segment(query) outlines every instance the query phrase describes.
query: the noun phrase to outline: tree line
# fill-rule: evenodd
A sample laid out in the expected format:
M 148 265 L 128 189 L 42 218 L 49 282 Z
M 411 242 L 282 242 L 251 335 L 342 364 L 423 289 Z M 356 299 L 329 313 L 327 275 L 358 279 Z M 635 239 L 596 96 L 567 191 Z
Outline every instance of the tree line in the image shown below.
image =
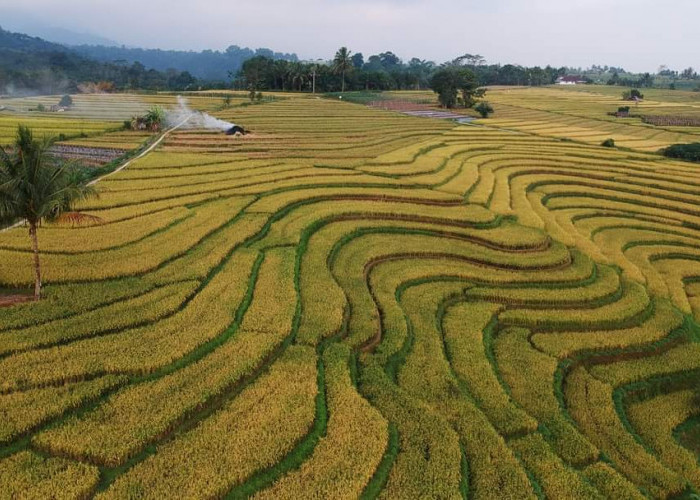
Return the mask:
M 315 91 L 320 93 L 350 91 L 415 90 L 428 89 L 435 74 L 447 67 L 461 67 L 470 69 L 480 86 L 491 85 L 548 85 L 554 83 L 558 77 L 567 73 L 567 68 L 539 67 L 527 67 L 512 65 L 487 64 L 482 56 L 468 54 L 439 65 L 434 62 L 413 57 L 406 62 L 390 51 L 370 56 L 367 60 L 362 53 L 354 53 L 342 46 L 331 61 L 298 61 L 276 60 L 266 56 L 256 56 L 244 62 L 240 71 L 230 71 L 234 88 L 258 91 L 262 90 L 311 92 Z
M 218 86 L 228 80 L 228 72 L 240 69 L 244 61 L 257 56 L 262 56 L 272 59 L 282 59 L 292 62 L 298 59 L 296 54 L 276 52 L 270 49 L 264 48 L 253 49 L 232 45 L 221 51 L 217 50 L 189 51 L 116 47 L 110 47 L 98 45 L 83 45 L 71 48 L 73 51 L 85 57 L 107 63 L 118 62 L 123 65 L 130 65 L 136 62 L 140 63 L 146 67 L 165 72 L 171 68 L 176 68 L 180 71 L 185 71 L 198 79 Z

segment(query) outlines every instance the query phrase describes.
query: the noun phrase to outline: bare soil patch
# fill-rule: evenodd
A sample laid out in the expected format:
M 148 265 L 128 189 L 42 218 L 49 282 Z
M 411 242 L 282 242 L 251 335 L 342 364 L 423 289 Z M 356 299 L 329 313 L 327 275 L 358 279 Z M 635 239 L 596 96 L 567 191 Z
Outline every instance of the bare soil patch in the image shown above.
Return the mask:
M 22 295 L 18 294 L 16 295 L 0 295 L 0 308 L 13 306 L 22 303 L 30 302 L 34 299 L 33 295 Z

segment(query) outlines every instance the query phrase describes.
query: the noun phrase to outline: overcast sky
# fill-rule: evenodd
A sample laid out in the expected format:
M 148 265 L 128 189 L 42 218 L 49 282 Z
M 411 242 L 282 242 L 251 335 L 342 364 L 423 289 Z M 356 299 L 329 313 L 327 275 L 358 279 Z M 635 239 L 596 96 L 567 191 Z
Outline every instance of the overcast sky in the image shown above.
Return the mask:
M 230 45 L 264 47 L 283 52 L 295 52 L 303 59 L 330 58 L 338 47 L 345 45 L 352 51 L 370 54 L 391 50 L 404 59 L 415 57 L 442 62 L 464 53 L 481 54 L 490 62 L 513 63 L 526 65 L 587 66 L 594 64 L 621 66 L 633 71 L 654 71 L 662 64 L 679 70 L 689 66 L 700 68 L 700 0 L 334 0 L 22 0 L 0 0 L 0 25 L 10 25 L 8 19 L 22 18 L 34 22 L 101 36 L 127 45 L 171 49 L 223 49 Z

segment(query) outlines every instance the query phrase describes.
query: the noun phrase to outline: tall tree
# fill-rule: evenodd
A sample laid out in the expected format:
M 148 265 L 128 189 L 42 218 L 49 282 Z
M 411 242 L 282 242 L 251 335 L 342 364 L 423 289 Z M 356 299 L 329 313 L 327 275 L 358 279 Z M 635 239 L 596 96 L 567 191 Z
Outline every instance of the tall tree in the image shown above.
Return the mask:
M 35 276 L 34 299 L 40 300 L 42 283 L 37 230 L 42 221 L 54 221 L 63 216 L 69 216 L 75 220 L 77 214 L 70 214 L 71 207 L 74 202 L 96 194 L 95 189 L 80 182 L 71 165 L 65 162 L 61 163 L 48 152 L 53 140 L 48 139 L 40 140 L 34 138 L 31 130 L 24 126 L 19 126 L 14 144 L 9 151 L 0 147 L 0 223 L 11 223 L 17 220 L 25 220 L 29 227 L 29 234 L 31 239 Z
M 438 95 L 438 99 L 441 105 L 446 108 L 451 108 L 455 107 L 458 101 L 458 94 L 461 94 L 461 101 L 463 106 L 469 108 L 475 104 L 476 98 L 483 97 L 485 90 L 478 87 L 478 81 L 474 73 L 469 69 L 463 67 L 448 65 L 435 72 L 430 81 L 430 86 Z
M 417 90 L 421 88 L 425 88 L 428 84 L 429 76 L 433 72 L 435 65 L 431 61 L 423 60 L 417 58 L 413 58 L 409 61 L 407 70 L 410 85 Z
M 382 66 L 385 70 L 390 70 L 396 67 L 401 65 L 402 63 L 401 59 L 392 52 L 390 51 L 379 54 L 380 61 Z
M 453 67 L 446 67 L 436 72 L 431 78 L 430 85 L 434 92 L 438 93 L 438 99 L 441 105 L 446 108 L 453 108 L 456 106 L 459 87 L 459 78 L 458 71 Z
M 689 79 L 693 79 L 697 77 L 697 75 L 695 71 L 692 67 L 689 67 L 682 71 L 681 76 L 682 78 Z
M 241 70 L 241 74 L 246 85 L 246 89 L 252 93 L 254 93 L 261 89 L 265 83 L 266 77 L 271 73 L 273 73 L 272 68 L 274 68 L 274 61 L 263 56 L 257 56 L 245 61 Z
M 484 88 L 479 88 L 479 84 L 476 75 L 469 69 L 463 68 L 458 71 L 458 80 L 459 90 L 462 96 L 462 103 L 465 108 L 472 108 L 476 103 L 476 99 L 484 96 L 486 89 Z
M 346 74 L 353 66 L 351 55 L 351 52 L 345 47 L 341 47 L 336 53 L 333 62 L 333 69 L 336 74 L 341 74 L 342 80 L 342 92 L 345 92 L 345 78 Z
M 364 62 L 364 57 L 362 53 L 355 53 L 351 58 L 354 68 L 359 69 L 363 68 Z
M 301 63 L 296 62 L 291 64 L 291 76 L 293 86 L 295 84 L 299 92 L 303 91 L 303 86 L 307 83 L 308 79 L 308 71 L 306 66 Z
M 651 74 L 647 72 L 642 75 L 639 81 L 639 86 L 644 87 L 650 88 L 652 87 L 654 82 L 654 78 Z
M 485 64 L 486 60 L 483 56 L 476 54 L 477 55 L 467 53 L 463 55 L 454 59 L 448 64 L 458 66 L 464 65 L 471 66 L 481 66 Z

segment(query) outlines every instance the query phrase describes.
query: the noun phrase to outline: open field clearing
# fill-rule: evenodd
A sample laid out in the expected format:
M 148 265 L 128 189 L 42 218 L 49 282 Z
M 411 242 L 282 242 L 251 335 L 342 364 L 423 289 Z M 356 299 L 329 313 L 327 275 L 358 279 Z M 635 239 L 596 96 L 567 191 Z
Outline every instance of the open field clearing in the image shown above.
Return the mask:
M 700 139 L 694 131 L 673 131 L 604 115 L 620 103 L 605 87 L 600 94 L 560 89 L 493 89 L 487 95 L 497 112 L 473 125 L 409 116 L 354 104 L 290 93 L 261 104 L 218 109 L 222 97 L 203 93 L 190 97 L 192 105 L 251 131 L 241 138 L 209 130 L 180 129 L 168 135 L 156 150 L 97 184 L 101 197 L 82 202 L 78 209 L 101 218 L 100 225 L 46 225 L 38 231 L 46 281 L 45 300 L 0 309 L 0 497 L 17 498 L 629 498 L 692 499 L 700 489 L 700 168 L 650 153 L 670 143 Z M 26 227 L 0 232 L 0 288 L 17 290 L 33 283 L 33 269 Z M 90 125 L 105 132 L 113 121 L 97 122 L 96 97 L 84 96 L 71 114 L 30 115 L 41 131 Z M 105 115 L 116 121 L 144 104 L 173 102 L 174 96 L 112 96 L 104 103 Z M 698 100 L 670 100 L 652 93 L 642 105 L 656 113 L 700 114 Z M 72 142 L 98 147 L 136 146 L 147 136 L 113 132 Z M 3 113 L 0 126 L 9 129 L 22 119 Z M 398 96 L 418 102 L 432 96 L 412 91 Z M 597 146 L 611 136 L 624 150 Z

